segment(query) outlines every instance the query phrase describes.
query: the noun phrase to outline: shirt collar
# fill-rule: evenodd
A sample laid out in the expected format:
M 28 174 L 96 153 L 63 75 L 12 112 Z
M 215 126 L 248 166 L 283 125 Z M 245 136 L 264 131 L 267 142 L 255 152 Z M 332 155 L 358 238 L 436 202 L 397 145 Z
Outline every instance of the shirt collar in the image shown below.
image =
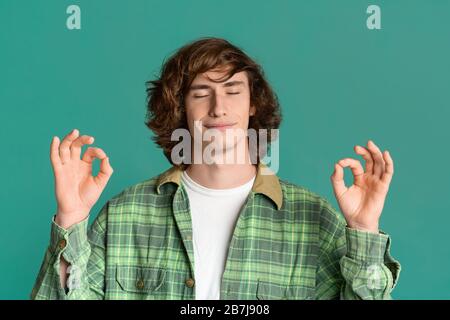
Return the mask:
M 281 186 L 278 178 L 276 174 L 272 171 L 263 163 L 259 161 L 257 168 L 257 172 L 254 183 L 252 187 L 252 191 L 256 193 L 260 193 L 266 195 L 270 199 L 276 204 L 278 211 L 282 206 L 282 201 L 283 199 Z M 156 188 L 158 194 L 161 194 L 160 187 L 163 185 L 170 182 L 174 183 L 179 186 L 181 178 L 182 171 L 181 167 L 173 166 L 161 174 L 158 178 Z

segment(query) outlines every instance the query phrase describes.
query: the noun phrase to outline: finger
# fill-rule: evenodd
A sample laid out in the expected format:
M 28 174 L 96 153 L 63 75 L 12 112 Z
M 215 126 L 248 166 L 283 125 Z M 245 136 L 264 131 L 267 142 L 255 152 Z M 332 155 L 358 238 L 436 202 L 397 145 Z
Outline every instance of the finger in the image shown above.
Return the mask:
M 107 157 L 104 151 L 100 148 L 93 147 L 89 147 L 83 155 L 82 160 L 90 164 L 92 164 L 95 159 L 97 158 L 101 160 Z
M 58 137 L 56 136 L 54 136 L 51 143 L 50 150 L 50 157 L 52 166 L 55 171 L 59 169 L 60 168 L 62 164 L 59 154 L 59 146 L 60 142 Z
M 113 172 L 113 168 L 111 166 L 109 162 L 109 157 L 108 157 L 101 159 L 100 169 L 99 173 L 97 175 L 94 179 L 97 183 L 103 187 L 106 186 L 106 185 L 110 178 Z
M 69 161 L 70 159 L 70 147 L 73 141 L 78 137 L 79 133 L 78 129 L 74 129 L 67 135 L 66 136 L 61 143 L 59 153 L 60 153 L 60 157 L 63 164 Z
M 384 159 L 386 164 L 385 171 L 383 174 L 382 179 L 382 181 L 386 183 L 386 184 L 390 184 L 392 177 L 394 173 L 394 164 L 392 159 L 390 153 L 386 150 L 383 154 Z
M 354 148 L 356 153 L 362 156 L 365 161 L 365 164 L 366 172 L 373 174 L 373 159 L 371 153 L 364 147 L 358 145 Z
M 379 148 L 372 142 L 374 141 L 369 140 L 367 145 L 368 149 L 371 153 L 374 160 L 374 167 L 373 174 L 378 177 L 381 178 L 382 175 L 385 169 L 385 165 L 384 160 L 382 156 L 382 154 Z
M 353 180 L 355 185 L 361 185 L 363 178 L 364 171 L 360 161 L 350 158 L 346 158 L 341 160 L 337 163 L 343 168 L 348 167 L 350 167 L 351 170 L 353 175 Z
M 345 185 L 344 177 L 344 173 L 343 169 L 340 165 L 336 164 L 335 163 L 334 170 L 334 171 L 331 177 L 332 187 L 333 185 L 334 192 L 337 198 L 341 195 L 347 191 L 347 187 Z
M 94 142 L 94 138 L 90 136 L 86 135 L 83 135 L 74 140 L 70 147 L 71 153 L 71 159 L 75 160 L 76 159 L 80 159 L 81 151 L 82 146 L 86 144 L 91 144 Z

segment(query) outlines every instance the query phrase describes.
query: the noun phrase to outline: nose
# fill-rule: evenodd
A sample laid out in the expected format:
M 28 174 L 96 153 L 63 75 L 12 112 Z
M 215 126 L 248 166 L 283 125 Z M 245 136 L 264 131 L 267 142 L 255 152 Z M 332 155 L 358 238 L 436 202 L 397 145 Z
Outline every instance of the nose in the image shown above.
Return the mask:
M 225 96 L 224 98 L 221 94 L 214 93 L 211 100 L 211 103 L 209 111 L 209 116 L 212 117 L 218 117 L 226 115 L 226 105 Z

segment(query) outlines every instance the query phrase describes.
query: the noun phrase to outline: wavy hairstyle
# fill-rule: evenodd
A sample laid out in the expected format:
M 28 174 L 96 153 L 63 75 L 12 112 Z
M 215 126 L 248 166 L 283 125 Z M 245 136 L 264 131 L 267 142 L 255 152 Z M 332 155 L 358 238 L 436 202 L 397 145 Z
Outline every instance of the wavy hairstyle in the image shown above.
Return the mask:
M 248 78 L 251 105 L 255 105 L 255 114 L 249 118 L 249 129 L 254 128 L 257 133 L 259 129 L 267 129 L 267 141 L 269 142 L 276 138 L 271 135 L 271 129 L 278 129 L 282 119 L 278 98 L 265 78 L 263 70 L 260 66 L 240 49 L 224 39 L 209 37 L 194 41 L 182 47 L 171 56 L 163 63 L 159 77 L 155 80 L 146 81 L 147 103 L 147 112 L 145 124 L 156 135 L 152 138 L 163 150 L 164 154 L 172 165 L 177 165 L 171 161 L 171 151 L 178 141 L 171 141 L 171 135 L 174 130 L 180 128 L 188 129 L 184 102 L 184 98 L 192 82 L 197 75 L 216 68 L 227 67 L 226 78 L 219 81 L 225 81 L 233 76 L 236 72 L 246 71 Z M 185 163 L 177 166 L 186 167 Z M 259 153 L 257 159 L 258 163 L 260 159 Z

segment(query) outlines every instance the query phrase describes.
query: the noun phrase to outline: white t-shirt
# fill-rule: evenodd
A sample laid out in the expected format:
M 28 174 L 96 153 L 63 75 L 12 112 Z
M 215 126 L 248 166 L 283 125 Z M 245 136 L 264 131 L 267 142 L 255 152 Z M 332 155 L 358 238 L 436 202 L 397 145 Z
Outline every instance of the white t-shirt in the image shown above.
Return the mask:
M 192 224 L 194 257 L 195 297 L 196 300 L 220 299 L 220 285 L 225 266 L 229 245 L 239 213 L 253 185 L 255 176 L 245 184 L 234 188 L 224 189 L 215 189 L 207 188 L 199 184 L 190 178 L 185 170 L 182 175 L 182 180 L 188 195 L 190 206 Z

